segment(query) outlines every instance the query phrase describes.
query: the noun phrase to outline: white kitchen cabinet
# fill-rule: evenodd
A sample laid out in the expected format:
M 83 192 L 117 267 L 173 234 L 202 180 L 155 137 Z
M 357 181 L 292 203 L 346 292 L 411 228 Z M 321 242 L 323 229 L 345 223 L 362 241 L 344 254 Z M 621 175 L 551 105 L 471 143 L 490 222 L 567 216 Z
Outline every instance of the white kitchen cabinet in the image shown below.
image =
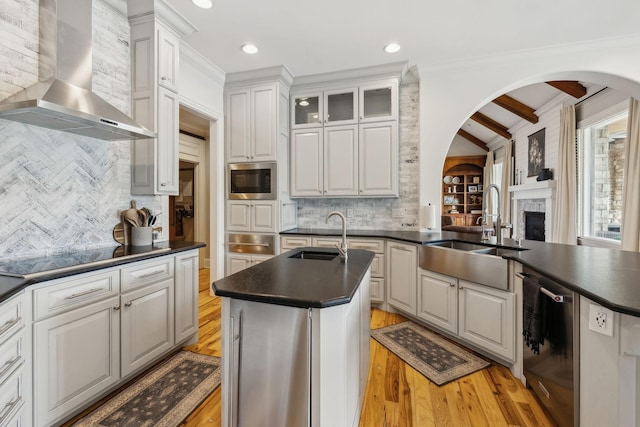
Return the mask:
M 79 408 L 86 402 L 117 383 L 120 378 L 120 304 L 118 295 L 40 320 L 34 323 L 34 425 L 40 426 L 52 424 L 63 419 L 71 412 Z
M 397 122 L 370 123 L 359 126 L 359 196 L 398 196 L 398 137 Z
M 174 286 L 173 279 L 168 279 L 158 283 L 146 286 L 127 293 L 121 296 L 122 318 L 121 357 L 122 361 L 121 368 L 122 376 L 125 377 L 172 348 L 174 343 Z
M 322 92 L 310 92 L 297 95 L 291 97 L 291 129 L 299 129 L 321 127 L 324 121 L 324 113 L 323 111 L 324 101 Z
M 286 236 L 281 236 L 280 243 L 280 254 L 290 250 L 302 247 L 308 247 L 312 246 L 312 236 L 288 235 L 290 236 L 284 235 Z
M 323 195 L 324 188 L 323 173 L 324 175 L 323 146 L 323 128 L 313 128 L 315 129 L 295 130 L 291 132 L 291 154 L 290 177 L 291 181 L 290 188 L 291 197 L 318 197 Z
M 384 278 L 377 278 L 371 277 L 370 294 L 370 303 L 383 303 L 385 294 L 385 282 Z
M 350 87 L 329 90 L 318 92 L 302 93 L 292 98 L 292 128 L 296 129 L 323 126 L 342 125 L 357 124 L 358 120 L 357 112 L 358 104 L 357 98 L 358 94 L 358 87 Z
M 420 269 L 418 272 L 418 295 L 417 316 L 426 321 L 454 334 L 458 334 L 458 279 L 444 275 Z
M 178 190 L 179 106 L 177 90 L 179 83 L 179 37 L 157 19 L 134 18 L 131 23 L 132 59 L 132 115 L 135 120 L 159 136 L 155 139 L 139 139 L 131 142 L 131 194 L 148 195 L 178 195 Z
M 358 131 L 357 126 L 337 126 L 324 128 L 324 137 L 323 146 L 324 150 L 323 163 L 323 196 L 356 196 L 358 193 Z
M 395 79 L 360 84 L 359 89 L 359 123 L 365 123 L 392 120 L 398 120 L 398 81 Z
M 160 23 L 157 28 L 158 50 L 158 70 L 159 84 L 167 89 L 177 93 L 179 88 L 179 47 L 180 41 L 179 37 L 162 25 Z
M 252 266 L 256 265 L 269 259 L 273 257 L 273 255 L 254 255 L 235 253 L 227 253 L 226 258 L 226 276 L 236 273 Z
M 473 283 L 460 279 L 459 284 L 459 329 L 458 333 L 460 337 L 510 361 L 515 360 L 515 294 L 513 293 Z
M 277 205 L 276 201 L 246 200 L 233 201 L 229 200 L 227 203 L 227 231 L 233 231 L 256 232 L 270 232 L 272 233 L 276 231 L 277 210 Z
M 175 256 L 175 282 L 174 286 L 175 298 L 174 304 L 175 310 L 175 328 L 174 326 L 175 337 L 174 341 L 176 345 L 198 333 L 198 314 L 199 274 L 199 256 L 197 251 L 193 251 Z
M 387 268 L 387 303 L 393 307 L 415 316 L 417 306 L 416 302 L 417 268 L 417 247 L 414 245 L 388 241 L 386 246 Z
M 278 88 L 276 84 L 270 84 L 228 90 L 226 97 L 227 123 L 227 162 L 276 161 L 278 128 Z

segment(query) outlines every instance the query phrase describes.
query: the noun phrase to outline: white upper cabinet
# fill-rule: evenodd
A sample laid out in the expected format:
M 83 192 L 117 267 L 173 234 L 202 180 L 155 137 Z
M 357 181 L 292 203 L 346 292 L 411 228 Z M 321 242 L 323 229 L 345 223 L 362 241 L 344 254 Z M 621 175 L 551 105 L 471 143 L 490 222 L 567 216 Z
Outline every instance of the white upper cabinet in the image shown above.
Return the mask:
M 226 144 L 227 162 L 244 162 L 277 161 L 277 148 L 279 134 L 288 134 L 288 128 L 282 128 L 282 124 L 287 124 L 286 116 L 289 111 L 283 111 L 282 94 L 279 95 L 278 84 L 253 85 L 233 88 L 227 91 L 226 96 L 227 123 L 226 130 Z
M 160 25 L 157 30 L 158 44 L 158 83 L 165 88 L 178 93 L 179 71 L 179 47 L 180 39 L 175 35 Z
M 227 231 L 255 232 L 268 232 L 272 233 L 276 231 L 277 211 L 277 204 L 275 201 L 249 200 L 229 200 L 227 203 Z
M 310 93 L 292 97 L 291 116 L 291 125 L 292 129 L 309 128 L 322 126 L 323 123 L 324 113 L 322 109 L 323 103 L 323 95 L 321 91 L 317 93 Z
M 374 82 L 359 86 L 359 123 L 365 123 L 398 119 L 398 83 L 394 80 L 389 81 Z
M 306 130 L 305 129 L 291 131 L 291 168 L 290 172 L 291 184 L 290 191 L 291 197 L 318 197 L 323 195 L 323 128 L 316 128 Z
M 358 193 L 358 130 L 356 125 L 350 126 L 341 126 L 324 128 L 324 196 L 356 196 Z
M 358 92 L 357 88 L 344 89 L 328 91 L 324 92 L 324 126 L 357 124 L 358 120 L 357 111 L 358 102 L 357 97 Z
M 398 152 L 399 148 L 397 122 L 391 120 L 390 122 L 372 123 L 360 125 L 359 134 L 359 196 L 398 196 Z

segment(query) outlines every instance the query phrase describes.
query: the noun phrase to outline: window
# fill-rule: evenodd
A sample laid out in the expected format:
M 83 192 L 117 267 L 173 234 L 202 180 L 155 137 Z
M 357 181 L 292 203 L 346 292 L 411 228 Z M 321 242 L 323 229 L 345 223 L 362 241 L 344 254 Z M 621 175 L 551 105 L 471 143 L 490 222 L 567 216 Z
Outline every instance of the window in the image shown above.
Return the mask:
M 626 139 L 628 104 L 624 103 L 598 115 L 599 117 L 580 123 L 577 131 L 578 169 L 578 199 L 579 235 L 587 244 L 606 245 L 621 241 L 621 221 L 623 197 L 624 157 L 624 146 Z

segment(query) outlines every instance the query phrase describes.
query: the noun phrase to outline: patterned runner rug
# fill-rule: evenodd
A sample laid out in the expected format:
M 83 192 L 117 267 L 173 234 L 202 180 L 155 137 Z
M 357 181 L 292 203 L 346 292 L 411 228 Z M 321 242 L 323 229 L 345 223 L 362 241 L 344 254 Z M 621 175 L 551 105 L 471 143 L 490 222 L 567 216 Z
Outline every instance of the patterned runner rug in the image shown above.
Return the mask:
M 88 415 L 73 425 L 79 427 L 98 426 L 147 426 L 176 427 L 212 392 L 220 385 L 220 358 L 185 351 L 181 351 L 161 365 L 156 367 Z
M 442 385 L 489 366 L 490 363 L 431 331 L 410 321 L 400 323 L 371 331 L 371 336 L 381 344 L 438 386 Z

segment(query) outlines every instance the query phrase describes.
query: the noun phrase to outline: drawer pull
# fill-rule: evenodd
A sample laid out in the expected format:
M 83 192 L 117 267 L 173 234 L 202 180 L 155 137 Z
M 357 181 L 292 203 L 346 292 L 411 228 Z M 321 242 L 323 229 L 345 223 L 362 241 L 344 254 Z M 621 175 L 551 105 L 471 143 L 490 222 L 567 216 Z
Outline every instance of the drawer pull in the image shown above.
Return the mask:
M 2 411 L 3 411 L 2 415 L 0 417 L 0 425 L 2 425 L 10 414 L 13 412 L 14 407 L 15 407 L 19 404 L 21 400 L 21 396 L 17 396 L 16 399 L 6 403 Z
M 129 302 L 125 302 L 125 307 L 129 307 L 133 304 L 132 303 L 130 300 Z
M 165 272 L 165 270 L 163 269 L 157 269 L 149 272 L 138 275 L 134 273 L 132 273 L 133 276 L 140 279 L 145 278 L 159 274 L 161 274 Z
M 69 300 L 71 299 L 74 299 L 82 296 L 97 292 L 103 290 L 103 288 L 102 287 L 98 288 L 95 288 L 85 291 L 77 293 L 72 294 L 64 298 Z
M 0 335 L 4 334 L 7 330 L 11 329 L 14 325 L 18 324 L 21 320 L 21 315 L 16 318 L 8 321 L 1 327 L 0 328 Z
M 19 355 L 12 359 L 5 362 L 0 373 L 0 378 L 2 378 L 7 372 L 11 371 L 11 370 L 16 363 L 22 359 L 23 358 Z

